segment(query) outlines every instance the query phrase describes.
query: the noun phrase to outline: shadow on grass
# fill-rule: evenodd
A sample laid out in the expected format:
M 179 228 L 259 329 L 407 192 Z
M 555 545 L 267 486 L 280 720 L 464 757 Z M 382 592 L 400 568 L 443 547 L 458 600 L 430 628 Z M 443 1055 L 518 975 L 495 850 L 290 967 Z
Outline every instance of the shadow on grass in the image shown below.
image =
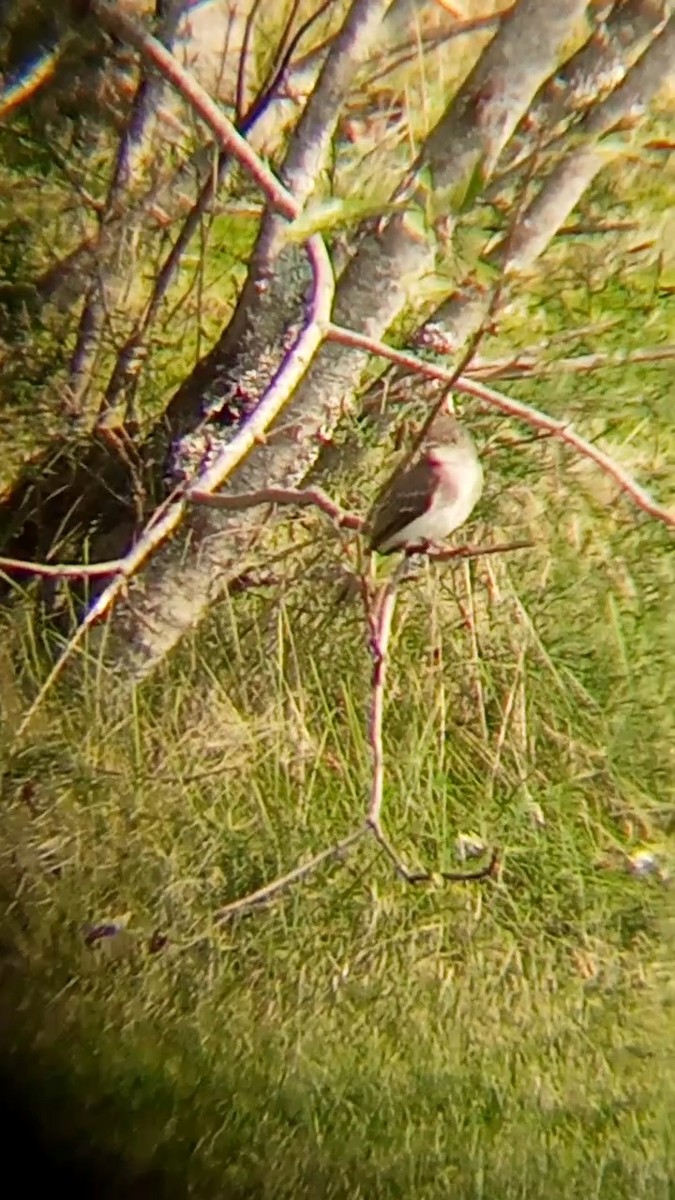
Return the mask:
M 49 1131 L 43 1106 L 25 1085 L 21 1085 L 10 1068 L 4 1065 L 0 1073 L 0 1124 L 4 1148 L 3 1167 L 5 1175 L 20 1180 L 26 1195 L 53 1193 L 67 1196 L 72 1200 L 99 1197 L 103 1200 L 161 1200 L 176 1193 L 176 1183 L 170 1190 L 167 1179 L 159 1172 L 153 1170 L 135 1174 L 124 1161 L 102 1151 L 93 1144 L 79 1147 L 60 1131 Z M 60 1123 L 67 1127 L 68 1119 L 62 1117 Z

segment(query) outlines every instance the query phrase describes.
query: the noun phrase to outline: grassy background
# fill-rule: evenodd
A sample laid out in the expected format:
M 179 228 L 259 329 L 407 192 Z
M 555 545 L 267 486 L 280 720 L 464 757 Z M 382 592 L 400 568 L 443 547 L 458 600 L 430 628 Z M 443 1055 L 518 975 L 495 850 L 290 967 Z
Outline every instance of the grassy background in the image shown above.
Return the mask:
M 534 537 L 532 551 L 429 572 L 401 595 L 393 639 L 386 723 L 385 824 L 410 862 L 439 870 L 455 867 L 460 834 L 504 847 L 504 873 L 499 883 L 408 889 L 369 841 L 271 906 L 219 929 L 213 921 L 219 906 L 275 877 L 356 827 L 364 811 L 371 769 L 365 732 L 370 669 L 358 605 L 338 607 L 325 580 L 341 547 L 316 515 L 303 516 L 272 536 L 287 548 L 278 589 L 228 599 L 179 658 L 129 700 L 90 663 L 81 694 L 53 693 L 5 779 L 3 882 L 6 898 L 2 967 L 4 1017 L 23 1077 L 39 1081 L 42 1113 L 50 1128 L 81 1147 L 95 1142 L 153 1189 L 159 1171 L 180 1194 L 252 1196 L 669 1196 L 673 1180 L 672 900 L 664 878 L 630 871 L 631 855 L 646 847 L 666 872 L 673 855 L 675 682 L 674 565 L 668 533 L 621 502 L 608 506 L 604 482 L 571 464 L 549 443 L 512 446 L 515 428 L 476 417 L 473 424 L 486 436 L 489 489 L 473 531 L 475 538 Z M 636 379 L 616 392 L 613 449 L 633 467 L 660 461 L 670 422 L 635 414 Z M 593 411 L 597 376 L 515 386 L 517 393 L 554 411 Z M 16 670 L 3 692 L 17 701 L 35 686 L 39 657 L 14 616 Z M 125 930 L 88 947 L 86 927 L 117 919 Z M 642 367 L 642 396 L 663 391 L 664 372 Z
M 278 585 L 227 598 L 173 660 L 130 697 L 122 682 L 102 674 L 93 646 L 78 687 L 55 688 L 17 748 L 11 735 L 46 671 L 40 631 L 28 600 L 0 613 L 0 698 L 4 762 L 1 843 L 0 1007 L 6 1068 L 25 1090 L 51 1139 L 86 1157 L 94 1150 L 109 1183 L 147 1195 L 265 1197 L 607 1197 L 672 1197 L 675 1175 L 673 1030 L 675 914 L 667 878 L 675 851 L 675 564 L 671 534 L 627 504 L 592 468 L 507 421 L 469 406 L 463 409 L 484 454 L 488 489 L 469 534 L 472 540 L 532 539 L 532 550 L 429 571 L 401 594 L 392 642 L 385 726 L 385 825 L 407 860 L 437 871 L 456 867 L 460 836 L 503 848 L 503 877 L 480 885 L 406 887 L 368 840 L 270 906 L 223 926 L 215 920 L 220 907 L 288 870 L 359 826 L 368 796 L 370 665 L 359 605 L 338 605 L 330 577 L 345 552 L 316 513 L 288 519 L 264 535 L 255 569 L 277 554 Z M 579 220 L 638 217 L 636 233 L 559 240 L 481 352 L 503 354 L 550 339 L 541 359 L 673 342 L 671 238 L 666 234 L 673 170 L 647 160 L 612 167 L 584 201 Z M 668 362 L 509 383 L 509 393 L 575 423 L 671 504 L 675 453 L 673 367 Z M 250 245 L 252 225 L 226 216 L 214 220 L 206 255 L 201 241 L 169 299 L 139 400 L 147 422 L 225 316 Z M 53 313 L 27 332 L 6 424 L 5 478 L 60 425 L 58 414 L 37 422 L 32 390 L 61 368 Z M 357 471 L 328 481 L 337 498 L 365 510 L 384 464 L 377 448 Z M 87 945 L 87 930 L 107 921 L 122 931 Z M 5 244 L 5 269 L 35 266 Z M 638 853 L 654 855 L 658 872 L 637 873 Z M 335 177 L 349 191 L 349 150 Z M 656 239 L 652 252 L 632 251 L 648 234 Z

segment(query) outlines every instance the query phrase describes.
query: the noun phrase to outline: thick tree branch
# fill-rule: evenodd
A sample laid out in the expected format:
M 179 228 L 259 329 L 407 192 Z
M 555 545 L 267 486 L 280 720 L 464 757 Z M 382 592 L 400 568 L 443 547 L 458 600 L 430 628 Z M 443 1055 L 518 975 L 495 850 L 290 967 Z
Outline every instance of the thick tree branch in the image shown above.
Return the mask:
M 167 412 L 167 422 L 176 435 L 173 460 L 186 461 L 189 485 L 197 472 L 201 489 L 216 488 L 229 472 L 230 452 L 228 424 L 269 410 L 269 379 L 275 379 L 279 361 L 285 378 L 289 359 L 307 365 L 304 355 L 289 347 L 298 328 L 305 326 L 304 343 L 313 338 L 316 350 L 325 313 L 320 314 L 314 299 L 307 326 L 307 287 L 311 282 L 305 249 L 292 246 L 268 259 L 269 243 L 252 263 L 244 297 L 237 311 L 221 343 L 210 355 L 211 381 L 205 387 L 186 389 Z M 230 531 L 234 520 L 213 508 L 199 513 L 199 529 L 188 529 L 164 549 L 160 562 L 154 559 L 137 597 L 133 591 L 119 618 L 124 642 L 140 673 L 175 642 L 182 631 L 201 617 L 219 587 L 226 586 L 225 562 L 239 553 Z M 187 73 L 150 37 L 116 13 L 113 18 L 106 0 L 94 0 L 98 17 L 127 39 L 174 84 L 263 190 L 274 213 L 288 219 L 300 212 L 299 201 L 277 180 Z M 349 80 L 377 35 L 386 6 L 381 0 L 363 0 L 353 10 L 342 38 L 336 37 L 316 86 L 316 105 L 323 105 L 331 132 L 337 122 Z M 300 474 L 317 453 L 315 440 L 322 418 L 302 423 L 289 416 L 289 446 Z M 246 471 L 239 473 L 234 490 L 253 491 L 262 482 L 275 482 L 259 464 L 277 453 L 275 447 L 260 445 Z M 302 165 L 306 185 L 319 166 L 326 149 L 325 136 L 318 149 L 293 150 L 288 159 L 296 182 Z M 147 535 L 152 552 L 177 526 L 175 513 L 166 513 Z M 311 132 L 319 122 L 310 104 L 296 136 L 300 139 L 305 123 Z M 283 231 L 285 224 L 271 218 L 264 228 Z M 313 258 L 320 254 L 314 238 Z M 243 534 L 243 516 L 236 523 Z M 199 412 L 195 412 L 195 397 L 199 398 Z M 276 480 L 288 482 L 282 473 Z M 224 408 L 228 418 L 219 419 Z
M 469 180 L 478 165 L 485 180 L 490 177 L 499 155 L 513 133 L 536 92 L 557 66 L 561 48 L 586 9 L 585 0 L 564 0 L 553 5 L 542 5 L 539 0 L 521 0 L 503 19 L 498 33 L 480 58 L 464 85 L 423 147 L 417 166 L 431 165 L 435 188 L 449 190 Z
M 617 138 L 616 144 L 610 145 L 602 139 L 628 118 L 634 123 L 645 112 L 653 98 L 675 72 L 675 16 L 671 16 L 661 32 L 651 43 L 626 76 L 622 84 L 600 104 L 591 110 L 579 127 L 577 144 L 553 170 L 530 206 L 505 255 L 504 269 L 510 272 L 526 270 L 538 258 L 598 173 L 608 162 L 621 156 L 628 144 Z M 501 248 L 497 248 L 491 261 L 499 261 Z
M 119 251 L 119 215 L 124 205 L 124 198 L 131 192 L 142 154 L 148 151 L 157 121 L 157 112 L 164 84 L 162 78 L 140 76 L 127 122 L 120 141 L 111 181 L 94 246 L 95 265 L 79 322 L 75 346 L 71 358 L 68 386 L 71 396 L 70 402 L 75 411 L 80 409 L 91 382 L 94 365 L 100 350 L 101 336 L 109 313 L 115 306 L 120 287 L 117 272 L 110 269 L 107 260 L 112 249 Z M 157 39 L 170 45 L 186 0 L 169 0 L 158 23 Z M 130 231 L 125 227 L 125 233 L 130 241 Z M 156 14 L 160 9 L 156 2 Z
M 611 144 L 603 139 L 627 118 L 635 120 L 637 113 L 642 114 L 675 68 L 675 17 L 671 17 L 627 74 L 622 84 L 602 102 L 592 109 L 576 128 L 571 147 L 546 178 L 535 198 L 529 203 L 517 227 L 508 238 L 501 238 L 483 257 L 482 262 L 492 270 L 506 274 L 509 284 L 519 274 L 529 270 L 545 250 L 600 170 L 629 146 L 618 137 Z M 481 325 L 490 304 L 491 292 L 472 272 L 449 298 L 441 304 L 423 328 L 430 337 L 443 339 L 447 351 L 460 349 Z M 511 286 L 502 288 L 503 299 L 508 298 Z
M 344 25 L 336 37 L 303 112 L 288 151 L 281 173 L 284 183 L 299 203 L 303 204 L 313 190 L 324 164 L 353 79 L 360 66 L 367 62 L 376 39 L 382 30 L 382 22 L 392 0 L 354 0 Z
M 282 179 L 293 196 L 299 212 L 312 191 L 325 161 L 351 83 L 358 66 L 367 59 L 390 0 L 358 0 L 351 8 L 344 26 L 333 42 L 296 128 L 281 170 Z M 271 211 L 263 221 L 252 257 L 247 279 L 228 327 L 222 338 L 221 353 L 225 358 L 250 334 L 252 317 L 261 285 L 275 272 L 285 233 L 285 222 L 279 220 L 276 212 Z M 291 256 L 297 251 L 291 246 L 287 251 Z
M 449 191 L 467 180 L 478 165 L 487 175 L 493 158 L 525 111 L 533 94 L 556 67 L 561 49 L 585 6 L 576 0 L 544 6 L 536 0 L 521 0 L 502 20 L 496 35 L 428 138 L 412 173 L 394 195 L 414 197 L 419 186 L 422 190 L 421 204 L 426 203 L 426 188 Z M 339 281 L 334 319 L 377 339 L 393 324 L 414 292 L 417 279 L 434 265 L 434 234 L 422 228 L 414 214 L 406 213 L 391 217 L 380 231 L 367 234 Z M 324 410 L 329 411 L 351 397 L 367 361 L 367 355 L 338 353 L 336 347 L 324 347 L 293 403 L 291 412 L 306 420 L 316 405 L 316 396 L 324 397 Z M 452 216 L 447 198 L 440 206 L 443 218 Z
M 233 161 L 225 150 L 220 150 L 197 197 L 155 279 L 151 296 L 145 308 L 119 351 L 99 409 L 99 418 L 104 416 L 116 404 L 123 389 L 126 395 L 127 414 L 132 401 L 138 381 L 139 352 L 143 351 L 150 329 L 156 320 L 165 296 L 174 278 L 180 263 L 206 212 L 210 209 Z M 332 0 L 327 1 L 304 22 L 281 56 L 273 77 L 247 111 L 243 111 L 235 127 L 241 135 L 248 137 L 271 104 L 295 49 L 299 41 Z M 244 65 L 247 40 L 245 36 L 240 66 Z M 248 15 L 246 27 L 249 32 L 255 6 Z
M 201 490 L 208 492 L 221 486 L 267 429 L 286 402 L 322 340 L 322 327 L 327 320 L 332 296 L 332 274 L 321 239 L 315 238 L 307 246 L 314 259 L 316 284 L 313 304 L 308 323 L 298 337 L 290 355 L 280 369 L 262 401 L 211 466 L 194 481 Z M 47 677 L 23 718 L 14 736 L 17 742 L 31 723 L 35 714 L 76 650 L 80 648 L 88 631 L 110 613 L 119 600 L 128 593 L 131 583 L 144 566 L 153 567 L 152 559 L 158 549 L 174 536 L 181 525 L 189 507 L 185 498 L 165 503 L 154 516 L 143 534 L 122 561 L 119 574 L 99 595 Z M 181 608 L 182 596 L 172 590 L 164 598 L 157 587 L 162 620 L 154 629 L 149 614 L 144 623 L 146 656 L 145 665 L 152 665 L 176 640 L 175 621 L 181 633 L 185 627 L 185 616 Z M 183 582 L 188 591 L 188 603 L 192 598 L 190 591 L 191 576 L 203 586 L 198 565 L 183 562 Z M 137 677 L 144 673 L 142 660 L 135 662 Z M 148 570 L 143 584 L 148 587 Z
M 665 0 L 618 0 L 603 13 L 587 41 L 547 80 L 534 100 L 526 120 L 521 123 L 507 150 L 507 163 L 499 172 L 488 194 L 494 195 L 504 186 L 507 176 L 522 166 L 528 155 L 534 152 L 540 158 L 542 150 L 540 139 L 543 134 L 546 147 L 558 139 L 562 128 L 596 105 L 618 86 L 648 39 L 661 30 L 667 18 Z

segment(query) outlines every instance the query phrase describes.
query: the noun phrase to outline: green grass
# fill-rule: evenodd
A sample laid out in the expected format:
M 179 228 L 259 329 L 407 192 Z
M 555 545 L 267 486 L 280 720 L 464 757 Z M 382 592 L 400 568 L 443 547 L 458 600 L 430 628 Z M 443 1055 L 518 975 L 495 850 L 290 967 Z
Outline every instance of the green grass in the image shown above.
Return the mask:
M 274 550 L 288 549 L 278 589 L 230 597 L 216 606 L 205 628 L 133 696 L 99 669 L 93 648 L 76 680 L 52 690 L 18 747 L 12 732 L 47 671 L 40 635 L 27 602 L 1 615 L 0 698 L 4 762 L 0 841 L 0 1013 L 7 1066 L 30 1092 L 50 1137 L 79 1153 L 95 1150 L 120 1188 L 134 1178 L 168 1194 L 267 1200 L 437 1198 L 671 1200 L 675 1186 L 673 1021 L 675 914 L 667 877 L 675 861 L 675 562 L 671 533 L 634 510 L 597 472 L 549 442 L 512 446 L 524 428 L 473 407 L 465 411 L 484 449 L 487 483 L 472 539 L 532 539 L 532 550 L 427 572 L 401 592 L 392 639 L 385 720 L 385 827 L 407 862 L 437 872 L 456 868 L 460 834 L 502 848 L 502 877 L 480 884 L 407 887 L 369 839 L 262 909 L 219 925 L 218 910 L 336 842 L 363 821 L 372 774 L 367 733 L 371 667 L 359 605 L 338 607 L 327 581 L 340 544 L 313 513 L 270 535 Z M 499 354 L 611 318 L 613 327 L 550 346 L 543 358 L 672 342 L 672 312 L 659 295 L 669 259 L 636 268 L 625 235 L 558 242 L 482 351 Z M 564 414 L 671 504 L 675 417 L 671 363 L 507 383 L 504 390 L 557 416 Z M 154 344 L 139 399 L 145 421 L 185 371 L 232 302 L 234 282 L 250 249 L 251 224 L 216 217 L 202 271 L 187 263 L 169 300 L 171 336 Z M 593 188 L 583 216 L 661 215 L 667 192 L 659 172 L 622 167 Z M 20 393 L 5 472 L 50 434 Z M 359 476 L 331 480 L 336 497 L 364 508 L 376 485 L 370 459 Z M 123 932 L 87 946 L 87 928 L 114 920 Z M 663 875 L 631 871 L 639 851 L 655 853 Z M 433 106 L 440 81 L 409 85 Z M 350 163 L 336 163 L 336 178 L 348 186 Z
M 456 867 L 455 838 L 463 832 L 504 848 L 500 882 L 408 888 L 369 841 L 265 908 L 218 928 L 217 910 L 342 837 L 362 820 L 371 776 L 366 730 L 370 671 L 358 606 L 338 610 L 326 585 L 303 583 L 312 559 L 328 571 L 337 543 L 313 515 L 311 548 L 292 551 L 286 572 L 297 581 L 273 596 L 236 597 L 220 605 L 199 637 L 129 703 L 115 683 L 84 672 L 82 693 L 54 692 L 5 780 L 3 1014 L 23 1073 L 39 1082 L 43 1114 L 51 1133 L 122 1156 L 130 1173 L 165 1172 L 176 1195 L 287 1197 L 670 1196 L 674 1177 L 672 1023 L 673 912 L 668 887 L 657 877 L 631 874 L 628 855 L 652 847 L 666 869 L 673 856 L 674 566 L 666 533 L 622 505 L 611 513 L 562 469 L 552 447 L 510 450 L 501 443 L 482 515 L 501 536 L 536 535 L 538 546 L 524 554 L 426 574 L 401 595 L 392 643 L 386 724 L 385 820 L 389 834 L 410 862 L 436 871 Z M 89 948 L 83 927 L 117 918 L 126 932 Z M 25 647 L 14 683 L 17 700 L 34 686 Z M 157 931 L 169 938 L 161 950 L 151 943 Z M 473 610 L 478 650 L 466 622 Z

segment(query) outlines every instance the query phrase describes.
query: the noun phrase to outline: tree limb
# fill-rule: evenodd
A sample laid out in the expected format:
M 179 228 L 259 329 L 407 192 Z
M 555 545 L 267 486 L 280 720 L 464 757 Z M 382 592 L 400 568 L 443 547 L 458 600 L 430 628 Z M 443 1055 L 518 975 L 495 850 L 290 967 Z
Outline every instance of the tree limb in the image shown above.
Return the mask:
M 579 118 L 617 87 L 648 39 L 660 31 L 666 21 L 666 6 L 663 0 L 618 0 L 601 13 L 589 39 L 547 80 L 534 99 L 526 121 L 521 122 L 508 149 L 507 162 L 498 172 L 488 194 L 493 195 L 503 188 L 508 178 L 523 165 L 530 153 L 535 152 L 539 158 L 543 147 L 535 135 L 545 131 L 545 145 L 549 146 L 559 138 L 562 127 Z
M 118 216 L 123 206 L 123 198 L 130 190 L 143 148 L 148 146 L 156 125 L 156 111 L 160 102 L 163 78 L 140 76 L 127 122 L 119 144 L 117 156 L 94 247 L 96 260 L 78 326 L 75 345 L 71 358 L 68 383 L 71 407 L 80 410 L 91 381 L 93 369 L 100 347 L 101 334 L 118 290 L 115 274 L 104 261 L 116 242 L 111 225 L 119 232 Z M 186 0 L 169 0 L 159 21 L 158 39 L 170 45 Z M 156 0 L 155 16 L 161 8 Z
M 528 405 L 510 398 L 501 393 L 465 376 L 456 377 L 453 371 L 423 361 L 415 356 L 389 347 L 384 343 L 331 323 L 326 330 L 327 338 L 383 357 L 425 378 L 438 380 L 453 386 L 457 391 L 473 396 L 489 406 L 547 432 L 564 442 L 581 455 L 591 460 L 615 481 L 621 491 L 628 495 L 641 510 L 671 528 L 675 528 L 675 513 L 658 504 L 616 461 L 574 431 L 569 423 L 552 417 Z
M 620 156 L 623 148 L 619 141 L 611 146 L 602 139 L 628 117 L 634 122 L 637 113 L 642 113 L 675 70 L 675 16 L 671 16 L 661 32 L 657 35 L 627 74 L 622 84 L 584 118 L 579 127 L 578 144 L 552 171 L 530 206 L 508 249 L 503 268 L 510 273 L 524 271 L 538 258 L 600 170 L 610 161 Z M 490 257 L 492 261 L 500 261 L 500 247 Z
M 248 493 L 237 493 L 230 495 L 209 493 L 197 488 L 189 488 L 186 497 L 188 502 L 233 511 L 237 511 L 266 504 L 271 505 L 292 505 L 300 507 L 316 507 L 325 514 L 339 527 L 358 531 L 364 526 L 364 519 L 344 510 L 319 488 L 296 489 L 271 487 Z M 0 559 L 0 566 L 7 560 Z
M 587 373 L 597 370 L 617 370 L 631 363 L 667 363 L 675 359 L 675 345 L 648 347 L 640 350 L 599 352 L 552 360 L 545 360 L 526 352 L 500 359 L 475 361 L 466 367 L 464 373 L 468 378 L 488 380 L 498 378 L 504 380 L 566 374 Z

